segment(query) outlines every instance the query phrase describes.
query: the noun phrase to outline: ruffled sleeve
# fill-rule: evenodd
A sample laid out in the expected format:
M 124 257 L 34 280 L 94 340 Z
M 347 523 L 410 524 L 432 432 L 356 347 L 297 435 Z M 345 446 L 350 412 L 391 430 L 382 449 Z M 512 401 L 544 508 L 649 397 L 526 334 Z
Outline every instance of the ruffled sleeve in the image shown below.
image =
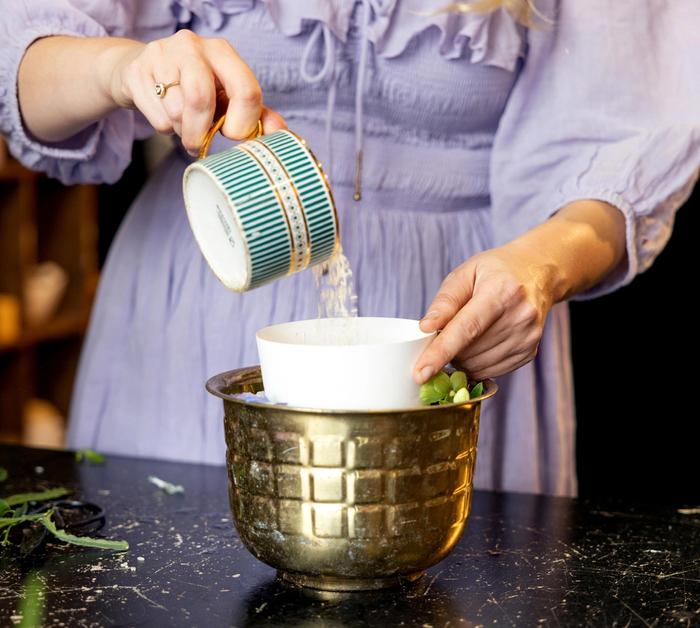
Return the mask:
M 112 35 L 142 38 L 153 38 L 173 32 L 176 20 L 161 2 L 147 3 L 130 0 L 14 0 L 4 4 L 0 19 L 0 41 L 4 42 L 0 50 L 0 131 L 6 138 L 11 153 L 24 165 L 30 169 L 43 172 L 68 184 L 80 182 L 92 183 L 117 181 L 129 162 L 133 140 L 149 133 L 142 117 L 131 111 L 118 110 L 75 137 L 57 144 L 45 144 L 30 137 L 24 127 L 19 109 L 17 93 L 17 77 L 19 66 L 27 48 L 38 38 L 55 35 L 90 37 Z
M 700 165 L 700 83 L 697 79 L 697 65 L 700 58 L 700 4 L 695 0 L 624 2 L 561 0 L 553 24 L 529 30 L 529 52 L 501 120 L 492 153 L 491 176 L 494 234 L 499 245 L 531 228 L 574 200 L 591 199 L 606 201 L 622 211 L 626 220 L 627 258 L 600 283 L 577 298 L 588 298 L 609 292 L 629 282 L 652 264 L 670 237 L 675 213 L 691 193 Z

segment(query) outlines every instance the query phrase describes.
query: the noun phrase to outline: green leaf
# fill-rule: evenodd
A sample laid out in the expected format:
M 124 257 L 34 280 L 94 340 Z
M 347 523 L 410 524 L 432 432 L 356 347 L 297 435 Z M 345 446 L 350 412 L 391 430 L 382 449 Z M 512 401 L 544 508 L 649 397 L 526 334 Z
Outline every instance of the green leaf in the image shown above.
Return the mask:
M 423 404 L 431 405 L 442 400 L 449 402 L 450 393 L 453 393 L 452 388 L 452 384 L 450 378 L 446 373 L 441 371 L 430 379 L 430 380 L 421 386 L 419 395 Z
M 104 464 L 106 458 L 104 455 L 97 452 L 91 449 L 85 448 L 75 451 L 75 458 L 77 462 L 83 462 L 84 459 L 93 464 Z
M 69 489 L 61 487 L 40 492 L 17 494 L 6 497 L 3 499 L 9 506 L 13 506 L 30 502 L 35 502 L 51 500 L 70 494 L 72 491 Z
M 445 397 L 440 392 L 436 390 L 430 381 L 423 384 L 420 388 L 419 395 L 422 403 L 426 405 L 430 405 L 439 401 Z
M 38 513 L 40 514 L 20 515 L 15 514 L 15 515 L 11 517 L 0 517 L 0 529 L 1 529 L 9 525 L 12 526 L 23 523 L 30 522 L 35 522 L 41 520 L 45 515 L 45 513 Z
M 0 482 L 4 482 L 8 478 L 8 474 L 7 470 L 3 467 L 0 467 Z
M 461 389 L 467 387 L 467 377 L 465 373 L 460 371 L 454 371 L 450 376 L 451 386 L 453 391 L 456 392 Z
M 45 585 L 38 577 L 37 572 L 31 572 L 25 581 L 20 604 L 18 609 L 17 614 L 21 616 L 20 628 L 36 628 L 44 625 L 45 589 Z
M 0 499 L 0 517 L 2 517 L 10 508 L 9 504 L 3 499 Z
M 52 511 L 50 509 L 41 520 L 42 525 L 53 535 L 58 539 L 64 542 L 74 545 L 102 549 L 118 551 L 125 551 L 129 549 L 127 541 L 99 539 L 90 537 L 72 535 L 62 530 L 57 529 L 51 518 Z
M 72 535 L 62 530 L 57 529 L 52 519 L 53 508 L 44 513 L 0 518 L 0 530 L 6 527 L 5 538 L 5 545 L 7 542 L 7 535 L 10 529 L 17 525 L 33 522 L 41 523 L 54 537 L 62 541 L 73 545 L 119 551 L 127 551 L 129 547 L 127 541 L 119 541 L 100 539 L 89 537 Z
M 10 511 L 15 516 L 9 517 L 0 517 L 0 532 L 2 535 L 2 540 L 0 541 L 0 545 L 6 546 L 10 544 L 9 535 L 14 527 L 29 522 L 36 522 L 41 520 L 45 516 L 44 514 L 26 515 L 19 515 L 14 511 Z
M 449 376 L 445 372 L 441 372 L 434 376 L 430 381 L 435 389 L 435 390 L 439 392 L 443 397 L 447 395 L 451 388 L 451 384 Z
M 470 394 L 472 398 L 482 396 L 484 387 L 482 382 L 480 382 L 473 386 L 473 387 Z
M 470 398 L 469 392 L 465 386 L 456 392 L 453 399 L 453 403 L 458 404 L 466 403 Z

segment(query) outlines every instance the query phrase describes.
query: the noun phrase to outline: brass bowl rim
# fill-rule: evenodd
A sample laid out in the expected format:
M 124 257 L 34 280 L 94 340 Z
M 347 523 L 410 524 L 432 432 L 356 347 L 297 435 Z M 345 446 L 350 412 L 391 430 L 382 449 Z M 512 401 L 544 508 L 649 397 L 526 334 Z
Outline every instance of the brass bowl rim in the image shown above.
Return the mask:
M 353 410 L 308 408 L 296 406 L 276 405 L 262 402 L 258 403 L 248 401 L 235 397 L 228 393 L 222 392 L 224 388 L 230 385 L 230 380 L 235 376 L 246 376 L 250 379 L 262 379 L 260 367 L 257 365 L 226 371 L 213 376 L 206 382 L 206 389 L 209 393 L 226 401 L 244 406 L 257 408 L 264 407 L 299 414 L 340 415 L 344 417 L 355 416 L 360 417 L 376 415 L 416 413 L 436 412 L 463 407 L 471 406 L 495 395 L 499 388 L 495 381 L 490 379 L 482 380 L 486 391 L 480 396 L 461 404 L 456 404 L 375 410 Z

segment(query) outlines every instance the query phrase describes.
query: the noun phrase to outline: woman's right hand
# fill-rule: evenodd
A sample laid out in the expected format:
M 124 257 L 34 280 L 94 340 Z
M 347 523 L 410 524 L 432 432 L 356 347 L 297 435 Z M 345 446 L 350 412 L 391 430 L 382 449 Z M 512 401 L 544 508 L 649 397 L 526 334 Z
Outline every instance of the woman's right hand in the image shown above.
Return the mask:
M 231 140 L 243 140 L 255 131 L 258 120 L 262 121 L 265 134 L 287 126 L 280 114 L 263 106 L 262 90 L 253 72 L 226 39 L 202 38 L 188 30 L 181 30 L 171 36 L 144 44 L 122 40 L 125 45 L 118 48 L 118 53 L 110 55 L 108 91 L 116 106 L 139 109 L 158 132 L 168 134 L 173 132 L 180 136 L 184 147 L 192 154 L 196 154 L 213 122 L 218 103 L 227 102 L 226 119 L 221 132 Z M 180 83 L 168 89 L 161 99 L 155 92 L 155 83 L 169 84 L 176 81 Z

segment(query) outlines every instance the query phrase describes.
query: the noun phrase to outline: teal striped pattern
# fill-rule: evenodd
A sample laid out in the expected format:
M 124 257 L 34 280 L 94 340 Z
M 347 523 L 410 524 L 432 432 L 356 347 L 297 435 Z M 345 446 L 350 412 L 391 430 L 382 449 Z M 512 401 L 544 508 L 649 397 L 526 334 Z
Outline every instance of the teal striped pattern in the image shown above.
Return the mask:
M 309 151 L 299 139 L 290 132 L 282 130 L 206 158 L 200 162 L 216 179 L 231 200 L 234 213 L 237 217 L 250 263 L 251 272 L 244 290 L 250 290 L 295 271 L 328 259 L 333 254 L 338 234 L 334 204 L 326 180 Z M 298 194 L 306 220 L 309 237 L 310 255 L 305 251 L 299 251 L 292 237 L 289 217 L 277 189 L 273 184 L 274 179 L 250 146 L 253 142 L 262 142 L 268 147 L 287 172 Z M 308 262 L 300 266 L 298 260 L 302 253 Z
M 311 245 L 311 254 L 310 265 L 314 265 L 329 258 L 333 254 L 338 236 L 334 203 L 326 180 L 306 146 L 294 135 L 294 134 L 282 130 L 259 139 L 273 151 L 289 174 L 300 198 L 308 227 Z
M 210 156 L 201 162 L 217 179 L 231 200 L 240 227 L 250 263 L 251 271 L 245 290 L 252 289 L 278 277 L 286 275 L 290 267 L 291 251 L 291 239 L 285 216 L 278 199 L 262 166 L 253 157 L 236 147 L 221 153 Z

